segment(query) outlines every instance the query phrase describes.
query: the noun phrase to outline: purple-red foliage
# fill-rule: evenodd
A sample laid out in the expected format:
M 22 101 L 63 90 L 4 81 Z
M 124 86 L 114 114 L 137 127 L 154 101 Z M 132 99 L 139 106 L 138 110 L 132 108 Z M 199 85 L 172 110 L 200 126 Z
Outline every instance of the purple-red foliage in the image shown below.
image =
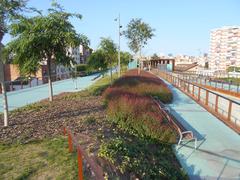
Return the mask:
M 113 85 L 106 89 L 103 95 L 107 103 L 107 112 L 109 117 L 121 127 L 127 130 L 132 131 L 132 129 L 142 136 L 148 136 L 154 138 L 160 139 L 166 141 L 174 141 L 175 139 L 174 131 L 169 125 L 165 119 L 161 111 L 150 95 L 157 95 L 162 92 L 165 97 L 167 93 L 171 95 L 171 92 L 163 81 L 157 78 L 153 75 L 145 72 L 141 72 L 141 76 L 132 75 L 136 71 L 129 71 L 125 76 L 115 81 Z

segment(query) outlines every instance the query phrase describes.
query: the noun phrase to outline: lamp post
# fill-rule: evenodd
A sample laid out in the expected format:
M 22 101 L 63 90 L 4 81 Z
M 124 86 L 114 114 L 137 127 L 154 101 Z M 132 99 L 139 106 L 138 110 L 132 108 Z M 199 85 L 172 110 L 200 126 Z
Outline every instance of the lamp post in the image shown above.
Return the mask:
M 120 31 L 122 27 L 120 23 L 120 12 L 118 18 L 115 19 L 115 21 L 118 21 L 118 41 L 119 39 L 118 48 L 118 76 L 119 78 L 121 74 L 121 70 L 120 57 L 120 41 L 121 31 Z

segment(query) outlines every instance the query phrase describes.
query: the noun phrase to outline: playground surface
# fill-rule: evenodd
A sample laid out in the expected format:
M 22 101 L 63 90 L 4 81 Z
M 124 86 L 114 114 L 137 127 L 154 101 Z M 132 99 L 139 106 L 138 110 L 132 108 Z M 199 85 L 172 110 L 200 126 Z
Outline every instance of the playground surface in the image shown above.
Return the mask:
M 187 130 L 191 130 L 198 140 L 197 143 L 197 149 L 194 148 L 194 142 L 190 142 L 182 143 L 180 147 L 175 146 L 175 152 L 181 164 L 188 174 L 191 179 L 240 179 L 240 136 L 235 132 L 206 110 L 189 97 L 165 81 L 168 85 L 172 91 L 174 96 L 172 103 L 168 105 L 172 113 L 177 119 Z

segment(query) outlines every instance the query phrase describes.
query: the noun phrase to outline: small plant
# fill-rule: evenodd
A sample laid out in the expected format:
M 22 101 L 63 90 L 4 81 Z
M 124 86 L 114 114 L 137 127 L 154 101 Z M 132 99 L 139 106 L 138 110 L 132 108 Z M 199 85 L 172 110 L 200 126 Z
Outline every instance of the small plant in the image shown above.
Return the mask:
M 42 109 L 45 109 L 49 107 L 49 104 L 47 103 L 38 103 L 40 102 L 36 103 L 30 104 L 20 108 L 13 110 L 12 113 L 15 113 L 27 111 L 38 111 Z
M 88 117 L 87 117 L 85 121 L 84 121 L 86 125 L 91 125 L 96 123 L 96 119 L 92 116 Z
M 106 159 L 110 162 L 115 165 L 118 170 L 123 174 L 130 173 L 134 173 L 137 178 L 144 179 L 187 179 L 186 175 L 182 172 L 174 162 L 175 157 L 174 156 L 170 145 L 161 144 L 156 141 L 150 141 L 147 139 L 138 139 L 140 138 L 129 139 L 121 137 L 118 137 L 102 144 L 99 151 L 98 156 Z

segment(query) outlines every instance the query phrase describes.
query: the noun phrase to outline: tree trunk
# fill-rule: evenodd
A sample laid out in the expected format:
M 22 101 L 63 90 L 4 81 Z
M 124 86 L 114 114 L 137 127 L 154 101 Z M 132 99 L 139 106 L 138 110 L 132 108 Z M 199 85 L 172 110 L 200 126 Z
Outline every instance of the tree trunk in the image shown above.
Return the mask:
M 4 21 L 3 17 L 4 17 L 2 13 L 0 15 L 0 81 L 2 92 L 3 100 L 3 104 L 4 120 L 4 126 L 8 126 L 8 104 L 6 90 L 5 84 L 4 80 L 5 82 L 4 71 L 4 66 L 3 62 L 1 58 L 2 56 L 1 52 L 2 48 L 2 41 L 4 34 Z
M 3 81 L 1 84 L 3 98 L 3 102 L 4 116 L 4 126 L 8 126 L 8 106 L 7 95 L 6 91 L 5 84 Z
M 53 90 L 52 86 L 51 71 L 51 56 L 48 56 L 47 63 L 48 79 L 49 93 L 49 101 L 53 101 Z
M 2 92 L 3 100 L 3 104 L 4 120 L 4 126 L 8 126 L 8 104 L 6 90 L 4 79 L 5 79 L 4 76 L 4 66 L 2 61 L 0 58 L 0 80 Z M 1 53 L 1 46 L 0 48 L 0 55 Z

